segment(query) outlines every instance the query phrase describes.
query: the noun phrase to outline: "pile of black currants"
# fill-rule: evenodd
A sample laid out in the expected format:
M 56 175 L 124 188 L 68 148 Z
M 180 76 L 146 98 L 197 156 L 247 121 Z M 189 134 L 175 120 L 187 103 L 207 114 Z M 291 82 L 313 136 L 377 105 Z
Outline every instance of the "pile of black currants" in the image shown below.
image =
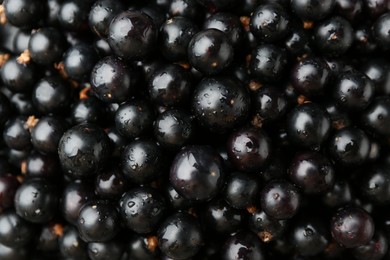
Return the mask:
M 168 259 L 177 260 L 264 260 L 268 259 L 315 260 L 349 259 L 366 260 L 390 259 L 390 51 L 390 0 L 153 0 L 143 1 L 107 0 L 0 0 L 0 188 L 0 260 L 49 260 L 53 259 L 130 260 Z

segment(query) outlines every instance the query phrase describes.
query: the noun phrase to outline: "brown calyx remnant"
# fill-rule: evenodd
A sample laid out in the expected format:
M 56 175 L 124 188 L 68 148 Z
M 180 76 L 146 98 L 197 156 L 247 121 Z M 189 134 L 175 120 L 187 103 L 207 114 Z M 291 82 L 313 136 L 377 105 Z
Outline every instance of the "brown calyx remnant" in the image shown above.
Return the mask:
M 79 93 L 79 98 L 80 100 L 84 100 L 89 98 L 89 94 L 88 96 L 90 89 L 90 87 L 84 87 Z
M 18 176 L 16 177 L 19 183 L 23 183 L 24 181 L 24 176 L 20 175 L 16 175 Z
M 64 68 L 64 66 L 63 62 L 58 62 L 60 63 L 54 63 L 54 67 L 57 71 L 58 69 L 59 74 L 63 79 L 67 79 L 68 77 L 68 76 Z
M 240 19 L 240 21 L 242 25 L 245 30 L 246 31 L 250 31 L 250 17 L 246 16 L 241 16 Z
M 248 85 L 249 89 L 252 91 L 256 91 L 262 87 L 263 85 L 262 83 L 252 80 L 251 80 Z
M 198 216 L 196 210 L 193 208 L 189 208 L 188 211 L 189 214 L 197 218 Z
M 25 175 L 27 172 L 27 161 L 25 160 L 23 160 L 20 165 L 20 169 L 22 174 Z
M 188 63 L 183 63 L 185 62 L 181 63 L 177 63 L 178 65 L 187 70 L 191 68 L 190 64 Z
M 273 237 L 271 233 L 267 231 L 263 231 L 258 233 L 257 232 L 258 237 L 264 242 L 266 243 L 271 241 Z
M 28 49 L 24 51 L 23 51 L 17 59 L 17 62 L 21 64 L 28 64 L 31 60 L 31 58 L 29 50 Z
M 158 240 L 156 236 L 149 236 L 147 239 L 147 248 L 152 252 L 154 252 L 156 249 L 158 245 Z
M 342 120 L 336 120 L 332 122 L 332 127 L 337 130 L 339 130 L 346 127 L 345 122 Z
M 251 123 L 252 125 L 257 128 L 262 128 L 263 118 L 258 114 L 257 114 L 252 118 Z
M 306 29 L 312 29 L 314 25 L 315 24 L 311 21 L 304 21 L 303 24 L 303 28 Z
M 297 98 L 297 102 L 299 105 L 307 103 L 311 103 L 311 101 L 307 99 L 307 97 L 303 95 L 299 95 Z
M 25 128 L 31 130 L 38 122 L 40 120 L 33 115 L 31 116 L 29 116 L 26 121 L 24 126 Z
M 58 223 L 54 224 L 52 228 L 53 232 L 56 236 L 61 237 L 63 234 L 63 225 L 62 225 Z
M 257 210 L 256 206 L 252 205 L 251 205 L 246 208 L 247 212 L 251 213 L 249 214 L 254 214 Z
M 0 68 L 7 62 L 10 57 L 10 54 L 6 53 L 2 54 L 0 54 Z
M 7 23 L 7 19 L 5 13 L 5 9 L 3 5 L 0 5 L 0 24 L 2 24 L 2 25 Z

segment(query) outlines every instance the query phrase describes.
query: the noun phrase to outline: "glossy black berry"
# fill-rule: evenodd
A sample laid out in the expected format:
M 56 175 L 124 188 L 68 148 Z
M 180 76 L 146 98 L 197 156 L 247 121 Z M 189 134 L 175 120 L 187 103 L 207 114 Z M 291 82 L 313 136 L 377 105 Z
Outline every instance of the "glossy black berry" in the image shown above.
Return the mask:
M 162 172 L 163 158 L 163 154 L 160 147 L 153 141 L 144 139 L 139 139 L 132 142 L 125 147 L 121 155 L 122 171 L 127 179 L 133 182 L 138 183 L 146 183 L 156 179 Z
M 338 104 L 342 108 L 349 111 L 360 111 L 367 107 L 370 103 L 374 97 L 374 86 L 370 79 L 365 75 L 357 71 L 349 71 L 341 74 L 335 83 L 333 90 L 333 95 L 334 99 Z
M 8 247 L 2 244 L 0 244 L 0 258 L 6 260 L 27 260 L 29 255 L 30 255 L 30 251 L 28 247 L 16 248 Z
M 314 41 L 315 45 L 321 54 L 328 56 L 338 56 L 344 53 L 351 47 L 353 40 L 353 29 L 349 22 L 345 19 L 339 16 L 335 16 L 321 22 L 315 27 L 314 36 Z
M 148 88 L 151 101 L 158 105 L 166 107 L 175 107 L 182 106 L 188 103 L 191 93 L 193 89 L 193 84 L 189 73 L 183 68 L 179 65 L 174 64 L 170 64 L 157 69 L 150 78 L 148 84 Z
M 96 195 L 103 199 L 118 199 L 128 188 L 128 182 L 124 175 L 120 170 L 115 167 L 110 167 L 104 170 L 103 170 L 96 176 L 95 183 L 95 191 Z
M 161 251 L 166 255 L 171 258 L 178 259 L 186 259 L 195 255 L 199 251 L 203 244 L 203 237 L 198 221 L 192 216 L 186 213 L 176 213 L 176 214 L 169 216 L 160 226 L 157 232 L 158 241 L 158 245 Z
M 258 6 L 251 15 L 250 22 L 250 28 L 253 35 L 261 41 L 268 42 L 275 42 L 283 38 L 289 33 L 290 29 L 290 18 L 288 14 L 283 7 L 277 4 L 271 3 Z
M 77 222 L 77 227 L 79 231 L 81 237 L 84 241 L 91 242 L 105 242 L 110 240 L 115 237 L 119 230 L 119 213 L 115 206 L 111 203 L 103 200 L 97 200 L 86 203 L 80 210 Z
M 34 179 L 25 180 L 18 189 L 15 195 L 15 209 L 17 214 L 24 219 L 30 222 L 37 223 L 43 223 L 48 221 L 52 219 L 55 215 L 59 197 L 55 187 L 50 183 L 43 179 L 37 178 L 32 178 Z
M 289 223 L 285 220 L 278 220 L 271 217 L 267 215 L 264 211 L 257 210 L 251 214 L 248 220 L 248 224 L 251 231 L 257 234 L 261 241 L 267 243 L 276 240 L 284 235 L 286 231 Z
M 261 191 L 260 196 L 260 200 L 261 206 L 265 213 L 270 216 L 276 219 L 289 219 L 293 217 L 297 212 L 299 208 L 301 200 L 300 195 L 295 187 L 290 183 L 286 181 L 282 180 L 276 180 L 266 184 L 264 188 Z
M 155 230 L 162 219 L 166 213 L 166 205 L 165 201 L 159 192 L 153 189 L 144 187 L 131 189 L 124 193 L 119 203 L 121 217 L 125 226 L 129 229 L 137 233 L 142 234 L 149 233 Z
M 18 61 L 17 57 L 12 57 L 1 67 L 0 74 L 3 84 L 12 91 L 17 92 L 29 92 L 32 86 L 37 80 L 37 73 L 35 64 L 31 63 L 25 63 Z
M 329 152 L 333 159 L 334 159 L 339 163 L 347 166 L 358 165 L 364 163 L 367 159 L 369 154 L 370 148 L 370 141 L 367 136 L 361 129 L 348 127 L 339 130 L 330 138 L 329 147 Z
M 63 28 L 70 31 L 82 31 L 88 28 L 88 15 L 91 5 L 91 1 L 82 1 L 66 0 L 62 2 L 59 12 L 58 10 L 58 19 L 61 26 Z
M 67 226 L 59 240 L 59 245 L 61 256 L 65 258 L 82 259 L 87 259 L 87 245 L 80 237 L 77 228 L 76 228 L 72 226 Z
M 36 178 L 36 177 L 45 179 L 49 181 L 54 182 L 61 180 L 61 173 L 58 169 L 60 168 L 58 160 L 56 156 L 50 155 L 43 155 L 45 154 L 31 152 L 28 157 L 24 160 L 26 166 L 25 173 L 27 178 Z
M 123 10 L 123 6 L 121 2 L 117 1 L 103 0 L 97 0 L 92 6 L 89 12 L 89 26 L 92 32 L 101 38 L 105 38 L 108 34 L 109 26 L 111 21 L 117 14 Z
M 362 122 L 365 127 L 369 130 L 377 134 L 384 136 L 390 136 L 390 124 L 389 126 L 390 118 L 390 100 L 387 96 L 378 97 L 373 100 L 372 104 L 363 112 L 362 118 Z
M 57 153 L 58 144 L 63 134 L 68 128 L 68 124 L 64 121 L 58 117 L 48 116 L 40 118 L 33 128 L 31 130 L 31 142 L 35 149 L 43 153 L 47 153 L 52 154 Z
M 328 137 L 330 130 L 330 120 L 328 114 L 324 110 L 314 103 L 304 103 L 306 104 L 299 105 L 292 110 L 288 116 L 286 124 L 287 124 L 287 133 L 289 138 L 292 142 L 296 144 L 304 147 L 313 149 L 318 150 L 323 141 Z
M 46 65 L 50 65 L 60 60 L 65 49 L 65 40 L 63 36 L 57 28 L 51 27 L 46 27 L 39 29 L 31 35 L 28 45 L 28 50 L 31 57 L 33 61 L 39 64 Z
M 29 28 L 37 24 L 40 19 L 42 18 L 45 11 L 44 6 L 41 1 L 37 0 L 30 1 L 24 0 L 5 0 L 3 4 L 5 11 L 5 15 L 8 21 L 13 25 L 19 27 L 25 28 Z
M 363 64 L 361 71 L 367 75 L 372 81 L 374 85 L 376 94 L 390 94 L 390 64 L 387 60 L 382 58 L 377 58 L 379 59 L 372 59 L 367 62 L 368 63 Z
M 35 228 L 33 225 L 17 215 L 14 211 L 10 210 L 10 211 L 3 212 L 0 216 L 0 243 L 8 247 L 17 248 L 25 246 L 31 242 L 34 237 Z
M 162 54 L 166 59 L 173 61 L 183 61 L 187 59 L 187 51 L 188 45 L 192 38 L 199 30 L 196 24 L 192 23 L 194 22 L 189 19 L 181 16 L 176 16 L 166 21 L 161 27 L 159 35 L 159 43 Z
M 121 259 L 124 253 L 125 249 L 124 245 L 122 242 L 115 240 L 111 240 L 113 241 L 103 242 L 94 242 L 88 243 L 88 255 L 91 260 L 106 260 L 110 259 L 113 260 L 117 260 Z
M 76 182 L 71 182 L 65 186 L 62 195 L 60 202 L 60 207 L 62 215 L 66 221 L 74 225 L 77 225 L 77 220 L 81 207 L 88 202 L 95 198 L 95 194 L 92 186 L 88 183 L 78 181 Z
M 378 165 L 368 169 L 366 173 L 362 177 L 359 183 L 359 187 L 362 194 L 366 198 L 371 202 L 375 204 L 386 205 L 390 204 L 390 169 L 388 165 Z
M 151 18 L 147 15 L 141 12 L 132 10 L 128 10 L 121 13 L 116 16 L 113 19 L 110 24 L 108 34 L 108 42 L 115 54 L 125 59 L 141 59 L 145 57 L 153 51 L 157 38 L 157 30 Z
M 192 101 L 192 106 L 193 112 L 201 125 L 212 131 L 224 131 L 237 125 L 246 118 L 250 107 L 250 99 L 247 90 L 241 85 L 239 81 L 229 77 L 212 77 L 210 78 L 203 78 L 194 91 Z
M 152 127 L 154 117 L 153 112 L 148 103 L 143 100 L 130 100 L 125 103 L 121 104 L 118 109 L 115 113 L 115 124 L 116 128 L 120 134 L 127 138 L 135 138 L 147 133 Z
M 329 190 L 333 185 L 335 181 L 335 172 L 333 164 L 325 157 L 318 153 L 314 152 L 298 153 L 293 159 L 290 165 L 288 173 L 291 181 L 303 190 L 304 193 L 311 194 L 316 194 L 323 193 Z
M 73 79 L 82 81 L 83 80 L 89 80 L 89 76 L 98 58 L 96 51 L 91 47 L 85 44 L 78 44 L 69 48 L 63 55 L 63 59 L 64 69 L 66 73 L 69 77 Z
M 259 90 L 254 93 L 253 97 L 253 103 L 255 107 L 255 111 L 258 116 L 260 116 L 262 122 L 266 123 L 267 122 L 274 121 L 282 117 L 286 111 L 288 103 L 287 100 L 286 95 L 275 86 L 269 85 L 264 85 Z
M 19 117 L 9 119 L 4 127 L 3 134 L 3 139 L 5 143 L 9 148 L 18 150 L 22 150 L 27 148 L 31 146 L 31 137 L 27 123 L 27 118 L 21 116 L 17 116 Z
M 261 242 L 259 238 L 253 233 L 251 231 L 241 230 L 230 237 L 226 240 L 221 252 L 222 256 L 222 259 L 226 260 L 233 259 L 249 259 L 264 260 L 265 258 L 261 246 Z
M 384 50 L 389 50 L 390 38 L 390 12 L 387 12 L 378 18 L 375 22 L 373 26 L 373 31 L 376 41 L 380 47 Z
M 271 144 L 270 140 L 268 136 L 265 132 L 260 129 L 255 128 L 251 127 L 252 128 L 243 128 L 232 133 L 230 137 L 227 142 L 227 152 L 230 160 L 236 169 L 243 171 L 251 172 L 259 170 L 262 167 L 264 167 L 270 158 L 271 154 Z
M 326 90 L 327 86 L 330 81 L 331 77 L 331 73 L 329 68 L 327 64 L 323 60 L 316 58 L 308 58 L 296 64 L 293 68 L 291 72 L 291 82 L 293 86 L 296 90 L 304 95 L 309 96 L 317 96 L 322 94 Z
M 187 143 L 191 138 L 194 134 L 194 130 L 195 132 L 193 121 L 189 114 L 184 111 L 180 110 L 168 110 L 158 116 L 154 122 L 154 135 L 159 144 L 165 148 L 174 150 L 178 149 Z
M 313 256 L 317 255 L 325 250 L 328 245 L 329 241 L 327 228 L 326 223 L 319 218 L 315 217 L 305 218 L 303 215 L 303 219 L 299 220 L 293 227 L 290 235 L 291 239 L 291 243 L 295 246 L 296 250 L 303 256 Z
M 239 19 L 240 18 L 236 16 L 225 12 L 219 12 L 212 15 L 205 20 L 204 25 L 204 29 L 216 29 L 221 31 L 225 33 L 235 49 L 242 45 L 243 37 L 243 29 Z
M 194 35 L 189 43 L 188 48 L 188 60 L 193 67 L 206 75 L 210 75 L 217 74 L 222 71 L 230 65 L 233 60 L 234 56 L 234 52 L 232 44 L 228 38 L 226 34 L 219 30 L 215 29 L 206 29 Z
M 369 214 L 364 210 L 358 207 L 350 207 L 346 206 L 348 207 L 339 208 L 332 218 L 331 223 L 331 232 L 332 236 L 336 241 L 342 245 L 347 248 L 352 248 L 364 245 L 368 243 L 373 237 L 375 228 L 373 220 Z
M 253 50 L 249 68 L 252 75 L 262 81 L 269 82 L 275 82 L 279 81 L 285 70 L 288 62 L 286 51 L 275 45 L 271 44 L 261 44 Z
M 9 173 L 2 173 L 0 176 L 0 211 L 2 212 L 10 208 L 14 205 L 14 197 L 17 190 L 20 185 L 19 181 L 17 180 L 16 176 L 12 175 Z M 7 171 L 5 165 L 0 165 L 4 167 L 2 170 Z
M 354 197 L 352 193 L 352 188 L 349 182 L 346 181 L 341 179 L 342 180 L 336 180 L 332 188 L 323 195 L 322 200 L 324 204 L 325 205 L 331 208 L 335 208 L 346 205 L 347 204 L 351 202 Z
M 37 110 L 46 115 L 53 114 L 63 113 L 69 106 L 70 101 L 71 97 L 70 89 L 69 85 L 65 82 L 59 77 L 55 76 L 50 76 L 41 79 L 35 86 L 32 93 L 32 99 L 33 103 Z
M 316 21 L 321 20 L 331 13 L 334 6 L 335 2 L 334 0 L 323 1 L 319 0 L 292 0 L 291 3 L 291 7 L 294 13 L 300 18 L 304 21 Z
M 125 62 L 118 58 L 114 56 L 108 56 L 97 62 L 93 69 L 91 73 L 91 83 L 93 91 L 99 99 L 105 102 L 122 102 L 130 98 L 134 88 L 135 76 L 132 68 L 128 66 Z
M 259 189 L 259 185 L 258 181 L 254 175 L 242 172 L 232 172 L 228 177 L 225 185 L 224 198 L 229 204 L 231 206 L 235 208 L 242 209 L 255 204 L 258 195 Z
M 223 168 L 221 159 L 219 155 L 215 150 L 208 146 L 199 146 L 185 146 L 176 156 L 171 166 L 169 177 L 170 182 L 176 191 L 188 199 L 199 201 L 206 201 L 212 199 L 221 189 L 225 175 Z
M 100 100 L 93 96 L 85 99 L 81 99 L 76 101 L 72 104 L 71 113 L 70 117 L 73 124 L 88 123 L 97 123 L 104 119 L 105 111 L 105 104 Z
M 378 232 L 375 232 L 373 238 L 365 245 L 360 246 L 353 249 L 352 252 L 353 256 L 358 260 L 370 259 L 377 260 L 384 259 L 384 257 L 388 251 L 388 240 L 384 233 L 380 231 L 376 231 Z
M 243 225 L 244 221 L 244 215 L 242 211 L 233 208 L 223 200 L 221 199 L 219 200 L 214 200 L 208 203 L 207 207 L 202 211 L 201 220 L 203 225 L 209 230 L 218 234 L 229 234 L 239 229 Z
M 85 123 L 73 127 L 66 131 L 60 140 L 58 147 L 58 152 L 61 165 L 65 173 L 69 176 L 75 178 L 84 178 L 93 175 L 104 165 L 110 154 L 110 142 L 106 134 L 99 126 L 91 124 Z

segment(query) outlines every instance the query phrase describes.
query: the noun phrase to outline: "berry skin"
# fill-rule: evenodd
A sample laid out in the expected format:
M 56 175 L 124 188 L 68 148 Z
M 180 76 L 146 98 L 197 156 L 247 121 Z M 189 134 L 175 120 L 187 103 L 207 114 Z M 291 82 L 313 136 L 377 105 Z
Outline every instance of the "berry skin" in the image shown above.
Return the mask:
M 56 209 L 58 204 L 58 194 L 54 186 L 43 179 L 37 178 L 32 178 L 34 179 L 25 180 L 18 189 L 15 195 L 15 209 L 17 214 L 24 219 L 30 222 L 37 223 L 43 223 L 47 222 L 53 218 L 56 213 Z
M 355 71 L 349 71 L 341 74 L 335 84 L 333 91 L 333 97 L 339 106 L 346 110 L 351 111 L 360 111 L 366 108 L 374 98 L 374 85 L 368 77 L 362 73 Z
M 89 26 L 91 31 L 101 38 L 104 38 L 108 36 L 108 32 L 110 23 L 115 16 L 123 9 L 122 3 L 118 1 L 103 0 L 99 0 L 94 3 L 89 12 L 89 18 L 88 16 Z
M 138 11 L 129 10 L 118 14 L 110 23 L 108 34 L 108 42 L 114 53 L 120 57 L 125 59 L 134 60 L 141 59 L 145 57 L 153 51 L 157 38 L 157 30 L 151 18 L 147 15 Z
M 286 51 L 273 44 L 263 44 L 258 46 L 253 50 L 249 68 L 252 75 L 262 81 L 269 82 L 274 82 L 278 81 L 285 71 L 288 60 Z
M 378 18 L 375 22 L 373 26 L 373 32 L 375 37 L 378 44 L 383 50 L 387 51 L 389 50 L 390 38 L 390 32 L 389 34 L 390 28 L 390 12 L 387 12 Z
M 63 62 L 65 71 L 69 77 L 73 79 L 82 81 L 83 80 L 88 80 L 88 77 L 90 74 L 97 61 L 97 54 L 95 50 L 91 47 L 85 44 L 78 44 L 71 47 L 64 53 Z
M 234 56 L 234 52 L 233 47 L 231 43 L 225 34 L 219 30 L 215 29 L 206 29 L 194 35 L 189 43 L 188 48 L 188 61 L 194 68 L 207 75 L 211 75 L 216 74 L 222 71 L 229 66 L 232 61 Z
M 226 260 L 235 259 L 249 259 L 264 260 L 265 258 L 262 251 L 261 247 L 261 243 L 258 237 L 253 233 L 249 231 L 242 230 L 236 233 L 230 237 L 225 241 L 225 244 L 222 249 L 222 259 Z
M 110 142 L 104 131 L 99 127 L 93 124 L 84 123 L 86 124 L 80 124 L 73 127 L 66 131 L 59 142 L 58 151 L 60 162 L 65 174 L 73 178 L 83 178 L 94 175 L 106 161 L 110 154 Z
M 271 155 L 271 145 L 270 140 L 268 136 L 264 131 L 254 128 L 243 128 L 233 133 L 228 140 L 227 145 L 227 152 L 230 160 L 236 169 L 243 171 L 251 172 L 256 171 L 265 166 Z
M 0 216 L 0 243 L 5 246 L 15 248 L 19 248 L 25 246 L 31 242 L 34 237 L 35 227 L 30 223 L 17 215 L 14 211 L 10 210 L 10 211 L 3 212 Z
M 165 22 L 161 27 L 159 35 L 159 45 L 163 56 L 167 59 L 171 61 L 181 61 L 186 60 L 187 56 L 187 51 L 188 45 L 192 38 L 199 30 L 196 24 L 191 20 L 185 17 L 175 16 Z
M 318 153 L 313 152 L 311 153 L 301 153 L 295 156 L 290 166 L 288 173 L 291 181 L 302 189 L 304 193 L 311 194 L 316 194 L 323 193 L 330 189 L 333 185 L 335 181 L 335 171 L 333 166 L 331 162 L 325 157 Z
M 390 136 L 390 98 L 386 96 L 381 96 L 374 99 L 372 103 L 363 113 L 362 118 L 362 122 L 365 127 L 376 134 L 383 136 Z
M 297 212 L 299 208 L 300 204 L 300 195 L 295 187 L 290 183 L 286 181 L 282 180 L 276 180 L 266 184 L 264 188 L 261 191 L 260 196 L 260 200 L 261 206 L 264 211 L 269 216 L 279 220 L 288 219 L 292 218 Z
M 262 41 L 271 43 L 281 39 L 286 36 L 289 32 L 290 28 L 290 18 L 282 6 L 272 3 L 261 5 L 257 7 L 251 15 L 250 22 L 250 28 L 255 37 Z
M 176 214 L 169 216 L 160 226 L 157 232 L 158 242 L 159 247 L 162 252 L 169 257 L 175 259 L 186 259 L 191 257 L 195 255 L 200 249 L 203 244 L 203 236 L 199 224 L 195 218 L 190 215 L 186 213 L 176 213 Z
M 110 240 L 115 237 L 119 230 L 119 213 L 114 205 L 109 202 L 102 200 L 95 201 L 91 201 L 85 204 L 80 210 L 77 222 L 77 227 L 79 231 L 80 236 L 84 241 L 89 242 L 105 242 Z
M 163 160 L 163 156 L 162 152 L 160 148 L 154 141 L 141 139 L 137 139 L 126 146 L 123 150 L 121 156 L 122 167 L 122 171 L 127 179 L 128 179 L 132 182 L 141 184 L 150 182 L 155 179 L 161 174 L 162 170 Z
M 355 207 L 342 207 L 344 208 L 339 208 L 335 215 L 332 217 L 331 224 L 331 230 L 332 236 L 336 241 L 342 245 L 347 248 L 352 248 L 364 245 L 368 243 L 373 237 L 375 228 L 373 220 L 369 214 L 361 208 Z
M 378 260 L 383 259 L 383 258 L 386 254 L 388 251 L 388 241 L 387 237 L 383 234 L 384 233 L 379 231 L 375 233 L 372 239 L 365 245 L 360 246 L 353 249 L 352 252 L 353 256 L 358 260 L 363 260 L 367 259 Z
M 314 41 L 315 45 L 319 51 L 323 54 L 327 56 L 338 56 L 345 53 L 351 46 L 353 41 L 353 29 L 348 21 L 341 17 L 335 16 L 323 21 L 318 25 L 316 26 L 314 34 Z
M 115 240 L 112 240 L 108 242 L 94 242 L 88 243 L 88 255 L 91 260 L 106 260 L 110 259 L 113 260 L 117 260 L 121 259 L 121 258 L 124 253 L 125 249 L 123 244 L 119 241 Z
M 4 173 L 0 172 L 0 212 L 6 211 L 5 210 L 13 207 L 15 194 L 20 184 L 16 177 L 17 176 L 12 175 L 8 173 Z M 7 172 L 7 170 L 5 166 L 4 167 L 4 171 Z
M 206 201 L 212 199 L 220 190 L 223 184 L 225 174 L 223 168 L 221 159 L 218 153 L 208 146 L 199 146 L 185 146 L 176 156 L 171 166 L 169 178 L 170 182 L 176 191 L 189 200 L 202 201 Z
M 227 130 L 237 125 L 246 118 L 250 107 L 250 98 L 248 92 L 239 82 L 232 78 L 228 77 L 211 77 L 209 78 L 203 78 L 202 80 L 195 89 L 192 100 L 192 106 L 193 112 L 201 125 L 206 128 L 214 132 Z
M 232 172 L 227 178 L 225 188 L 224 197 L 228 204 L 234 208 L 241 209 L 245 208 L 254 204 L 259 191 L 259 185 L 257 179 L 251 174 L 240 172 Z
M 294 143 L 300 146 L 313 149 L 318 150 L 323 141 L 328 137 L 330 130 L 330 120 L 328 114 L 317 105 L 313 103 L 307 103 L 300 105 L 293 109 L 288 116 L 287 121 L 287 133 L 290 140 Z
M 5 11 L 5 15 L 7 19 L 12 25 L 23 28 L 29 28 L 37 24 L 37 23 L 43 15 L 45 11 L 44 6 L 41 1 L 37 0 L 4 0 L 4 3 L 3 3 Z
M 360 181 L 360 190 L 363 196 L 364 196 L 372 203 L 382 205 L 388 205 L 390 202 L 390 169 L 388 165 L 378 165 L 373 167 L 366 172 L 362 177 Z
M 125 226 L 131 230 L 139 234 L 146 234 L 151 232 L 155 230 L 157 226 L 161 219 L 165 216 L 166 210 L 166 204 L 162 196 L 155 189 L 141 187 L 132 189 L 124 193 L 119 203 L 121 217 Z
M 116 102 L 122 102 L 130 98 L 131 93 L 132 94 L 135 82 L 135 76 L 132 68 L 127 65 L 124 61 L 114 56 L 107 56 L 101 60 L 97 62 L 97 63 L 92 70 L 91 75 L 91 81 L 92 89 L 96 96 L 101 100 L 105 102 L 111 103 Z
M 248 220 L 249 228 L 250 226 L 251 231 L 255 232 L 262 242 L 266 243 L 277 240 L 282 237 L 287 229 L 288 225 L 288 221 L 284 220 L 278 220 L 273 218 L 269 216 L 263 211 L 258 210 L 251 214 Z
M 316 21 L 321 20 L 331 13 L 335 3 L 335 0 L 322 1 L 320 0 L 291 0 L 291 7 L 293 12 L 300 18 L 304 21 Z
M 337 131 L 330 139 L 329 146 L 329 153 L 337 162 L 347 166 L 358 165 L 364 163 L 367 159 L 369 154 L 370 148 L 370 141 L 367 136 L 361 129 L 348 127 Z

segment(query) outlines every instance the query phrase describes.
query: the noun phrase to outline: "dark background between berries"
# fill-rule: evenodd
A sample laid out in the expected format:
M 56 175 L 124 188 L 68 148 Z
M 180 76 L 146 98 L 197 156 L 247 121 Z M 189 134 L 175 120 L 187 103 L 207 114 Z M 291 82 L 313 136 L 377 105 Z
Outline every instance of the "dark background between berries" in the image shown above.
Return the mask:
M 49 260 L 53 259 L 130 260 L 168 259 L 187 260 L 264 260 L 268 259 L 317 260 L 355 259 L 360 260 L 390 259 L 390 87 L 390 0 L 160 0 L 136 1 L 114 0 L 0 0 L 0 170 L 0 260 Z

